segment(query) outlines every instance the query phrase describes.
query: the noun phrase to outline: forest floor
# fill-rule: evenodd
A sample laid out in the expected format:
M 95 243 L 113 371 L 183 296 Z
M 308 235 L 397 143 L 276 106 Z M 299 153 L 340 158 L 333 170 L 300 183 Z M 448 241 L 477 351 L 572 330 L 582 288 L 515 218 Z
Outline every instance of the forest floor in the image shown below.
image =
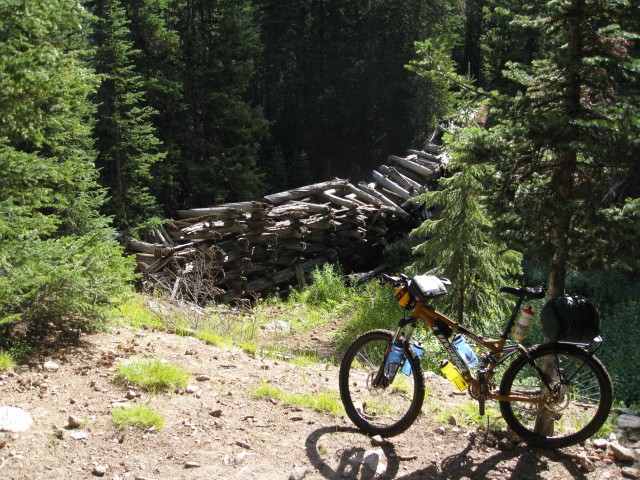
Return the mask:
M 594 480 L 622 478 L 622 467 L 634 467 L 633 462 L 620 462 L 605 448 L 599 449 L 591 443 L 555 451 L 538 449 L 505 441 L 463 418 L 470 398 L 454 394 L 450 384 L 439 375 L 426 375 L 428 396 L 419 419 L 407 432 L 379 443 L 355 429 L 346 417 L 283 404 L 278 400 L 256 397 L 255 390 L 265 382 L 291 392 L 313 394 L 338 390 L 338 367 L 329 361 L 300 366 L 280 359 L 211 346 L 193 337 L 179 336 L 164 332 L 119 327 L 111 331 L 81 336 L 77 342 L 51 350 L 45 350 L 28 365 L 20 365 L 16 373 L 0 374 L 0 405 L 19 407 L 31 414 L 34 423 L 25 433 L 0 433 L 0 479 L 139 479 L 367 479 L 574 479 Z M 193 374 L 188 387 L 184 391 L 151 395 L 117 383 L 114 364 L 130 355 L 146 355 L 164 358 Z M 162 414 L 166 422 L 160 430 L 118 430 L 111 418 L 111 410 L 121 404 L 147 403 Z M 314 348 L 332 357 L 331 334 L 338 322 L 314 331 L 278 336 L 277 342 Z M 74 429 L 68 421 L 70 414 L 82 420 Z M 53 361 L 60 368 L 49 370 L 44 368 L 45 361 Z M 626 445 L 638 449 L 637 438 L 624 440 Z

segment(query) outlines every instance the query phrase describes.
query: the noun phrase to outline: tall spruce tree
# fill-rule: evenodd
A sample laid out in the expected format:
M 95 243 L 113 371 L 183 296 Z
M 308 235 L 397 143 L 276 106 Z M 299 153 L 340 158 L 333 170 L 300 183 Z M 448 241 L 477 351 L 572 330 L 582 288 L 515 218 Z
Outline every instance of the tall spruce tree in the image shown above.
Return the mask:
M 152 169 L 155 195 L 167 215 L 172 216 L 175 211 L 183 206 L 180 194 L 178 178 L 182 148 L 180 141 L 180 119 L 185 107 L 182 97 L 182 85 L 184 68 L 181 56 L 181 41 L 176 28 L 180 18 L 179 8 L 174 0 L 123 0 L 130 22 L 129 28 L 134 49 L 141 52 L 132 59 L 144 82 L 145 102 L 155 111 L 150 119 L 155 127 L 157 137 L 161 140 L 166 156 L 162 161 L 155 164 Z
M 157 113 L 146 103 L 143 77 L 137 72 L 134 60 L 141 52 L 133 48 L 126 11 L 119 0 L 96 0 L 93 7 L 98 19 L 94 33 L 96 48 L 96 70 L 103 78 L 97 97 L 99 106 L 96 133 L 99 153 L 98 162 L 101 172 L 101 182 L 108 190 L 109 197 L 106 212 L 115 217 L 116 226 L 121 229 L 137 229 L 161 212 L 155 195 L 152 168 L 166 156 L 162 145 L 156 134 L 151 118 Z
M 418 258 L 412 268 L 418 271 L 426 269 L 430 273 L 448 278 L 453 282 L 445 299 L 446 305 L 458 321 L 483 329 L 489 326 L 486 320 L 495 316 L 496 311 L 506 311 L 505 299 L 496 295 L 497 289 L 511 277 L 521 273 L 521 253 L 509 249 L 496 231 L 488 208 L 485 186 L 491 179 L 493 169 L 490 165 L 478 163 L 474 155 L 473 143 L 482 132 L 479 127 L 467 127 L 447 136 L 447 147 L 452 160 L 447 167 L 448 174 L 438 181 L 440 189 L 418 196 L 417 201 L 424 202 L 426 207 L 438 207 L 441 211 L 437 220 L 425 220 L 420 227 L 412 231 L 411 236 L 423 239 L 422 243 L 413 249 Z
M 491 210 L 503 213 L 499 225 L 529 258 L 536 258 L 549 265 L 549 294 L 555 297 L 564 293 L 567 268 L 577 262 L 607 261 L 593 257 L 599 250 L 594 245 L 616 241 L 614 230 L 601 228 L 617 215 L 603 215 L 605 205 L 602 201 L 614 176 L 628 175 L 638 169 L 634 161 L 640 136 L 638 82 L 639 67 L 638 52 L 634 45 L 637 35 L 623 29 L 638 8 L 629 3 L 604 0 L 576 0 L 544 3 L 510 2 L 504 0 L 501 4 L 503 18 L 510 17 L 509 30 L 523 28 L 527 35 L 541 42 L 530 62 L 508 62 L 503 75 L 519 88 L 519 94 L 497 92 L 487 93 L 456 73 L 451 63 L 446 61 L 447 42 L 426 42 L 421 49 L 422 60 L 413 64 L 419 73 L 437 77 L 456 91 L 470 93 L 489 102 L 491 111 L 489 134 L 478 136 L 474 142 L 475 158 L 495 164 L 497 173 Z
M 112 231 L 106 227 L 106 219 L 98 214 L 105 195 L 97 183 L 98 173 L 94 166 L 95 155 L 91 134 L 93 106 L 89 98 L 97 86 L 97 78 L 84 62 L 84 28 L 87 14 L 76 1 L 43 0 L 36 2 L 11 0 L 0 3 L 0 182 L 0 324 L 10 325 L 19 321 L 29 322 L 35 328 L 49 323 L 84 323 L 100 317 L 100 307 L 110 302 L 124 286 L 124 280 L 130 276 L 120 250 L 111 237 Z
M 550 270 L 549 295 L 556 296 L 564 293 L 567 268 L 591 250 L 597 225 L 608 220 L 601 213 L 604 207 L 602 200 L 613 177 L 630 171 L 640 137 L 638 84 L 640 69 L 639 54 L 632 41 L 637 37 L 621 27 L 634 12 L 630 3 L 605 0 L 571 0 L 566 2 L 554 2 L 529 4 L 512 13 L 513 24 L 535 32 L 544 40 L 538 55 L 531 63 L 511 63 L 505 73 L 506 77 L 522 86 L 525 94 L 499 99 L 495 113 L 500 122 L 493 130 L 500 149 L 499 162 L 500 178 L 497 203 L 517 213 L 514 230 L 531 254 L 547 260 Z
M 185 66 L 182 85 L 185 108 L 180 117 L 181 169 L 179 173 L 184 206 L 205 206 L 223 202 L 254 199 L 263 192 L 262 175 L 257 165 L 260 142 L 267 132 L 267 124 L 258 108 L 249 99 L 249 87 L 255 71 L 255 63 L 260 47 L 252 2 L 248 0 L 179 0 L 179 32 L 182 43 L 182 62 Z

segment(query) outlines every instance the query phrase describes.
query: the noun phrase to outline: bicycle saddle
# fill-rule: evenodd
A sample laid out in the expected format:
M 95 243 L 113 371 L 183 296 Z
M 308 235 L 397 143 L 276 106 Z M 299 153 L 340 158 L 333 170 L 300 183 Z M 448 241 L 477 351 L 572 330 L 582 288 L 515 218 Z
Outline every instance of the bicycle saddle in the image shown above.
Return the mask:
M 546 293 L 546 289 L 538 287 L 539 288 L 525 287 L 508 286 L 500 287 L 499 292 L 504 293 L 508 293 L 518 297 L 525 300 L 541 299 L 545 297 Z

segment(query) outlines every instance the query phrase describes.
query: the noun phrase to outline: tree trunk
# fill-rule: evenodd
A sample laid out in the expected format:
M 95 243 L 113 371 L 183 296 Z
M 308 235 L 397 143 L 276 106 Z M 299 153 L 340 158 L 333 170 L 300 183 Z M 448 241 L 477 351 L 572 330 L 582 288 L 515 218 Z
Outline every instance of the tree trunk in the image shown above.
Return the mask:
M 557 213 L 552 220 L 552 242 L 554 251 L 550 262 L 549 285 L 548 296 L 552 298 L 563 295 L 565 291 L 566 274 L 569 255 L 569 238 L 571 226 L 570 202 L 573 194 L 578 155 L 575 149 L 569 149 L 563 152 L 558 152 L 560 165 L 554 174 L 551 183 L 556 202 Z M 568 10 L 568 66 L 566 76 L 566 85 L 564 100 L 567 117 L 571 120 L 580 117 L 580 100 L 582 80 L 580 74 L 580 70 L 582 62 L 582 19 L 584 15 L 584 5 L 583 0 L 571 0 L 571 5 Z M 554 423 L 553 412 L 543 407 L 536 417 L 535 432 L 542 435 L 550 436 L 554 434 Z M 542 370 L 551 377 L 551 382 L 556 382 L 554 357 L 550 356 L 541 366 Z M 547 389 L 542 386 L 541 391 L 546 394 Z

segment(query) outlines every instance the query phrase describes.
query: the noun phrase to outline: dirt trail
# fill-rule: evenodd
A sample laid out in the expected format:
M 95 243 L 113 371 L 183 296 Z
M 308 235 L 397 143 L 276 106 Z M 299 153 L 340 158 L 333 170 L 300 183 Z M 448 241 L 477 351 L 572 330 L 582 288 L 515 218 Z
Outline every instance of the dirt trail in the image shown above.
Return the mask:
M 437 422 L 437 414 L 465 401 L 466 397 L 452 394 L 452 388 L 440 376 L 427 376 L 429 394 L 419 420 L 406 433 L 375 446 L 370 438 L 353 429 L 348 419 L 303 408 L 290 407 L 273 400 L 255 398 L 253 394 L 263 381 L 297 393 L 318 393 L 328 390 L 337 391 L 338 367 L 324 363 L 301 367 L 288 362 L 210 346 L 197 339 L 160 332 L 124 328 L 108 333 L 100 333 L 81 337 L 79 343 L 21 368 L 15 375 L 0 375 L 0 405 L 20 407 L 33 415 L 33 425 L 27 432 L 16 434 L 0 433 L 0 479 L 85 479 L 101 477 L 111 479 L 303 479 L 376 479 L 380 478 L 433 479 L 612 479 L 621 477 L 621 467 L 633 464 L 614 461 L 608 453 L 589 444 L 557 451 L 536 450 L 520 445 L 502 451 L 498 441 L 473 428 Z M 189 388 L 180 393 L 142 394 L 140 398 L 127 399 L 128 387 L 115 383 L 114 363 L 131 355 L 154 355 L 181 366 L 193 375 Z M 166 425 L 159 431 L 118 431 L 109 417 L 112 409 L 121 403 L 146 402 L 164 415 Z M 308 332 L 306 339 L 294 338 L 297 344 L 323 343 L 321 333 Z M 79 428 L 67 427 L 70 414 L 83 420 Z M 59 369 L 46 372 L 42 366 L 47 359 L 58 363 Z

